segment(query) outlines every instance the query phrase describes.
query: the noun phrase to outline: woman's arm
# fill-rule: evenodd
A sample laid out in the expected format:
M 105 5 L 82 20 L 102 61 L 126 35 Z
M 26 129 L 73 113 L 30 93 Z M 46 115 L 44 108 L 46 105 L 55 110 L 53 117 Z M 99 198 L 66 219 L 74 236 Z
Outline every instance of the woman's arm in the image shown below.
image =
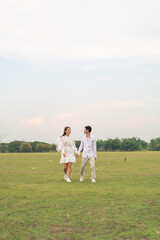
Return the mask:
M 59 142 L 57 146 L 57 151 L 62 153 L 63 155 L 65 152 L 65 148 L 64 143 L 62 137 L 60 137 Z

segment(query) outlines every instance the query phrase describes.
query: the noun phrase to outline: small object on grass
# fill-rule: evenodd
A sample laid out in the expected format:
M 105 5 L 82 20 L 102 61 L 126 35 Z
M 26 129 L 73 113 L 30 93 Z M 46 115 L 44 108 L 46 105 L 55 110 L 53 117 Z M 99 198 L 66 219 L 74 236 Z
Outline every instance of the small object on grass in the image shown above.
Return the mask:
M 124 161 L 127 161 L 127 158 L 125 156 Z
M 35 169 L 33 166 L 32 169 Z

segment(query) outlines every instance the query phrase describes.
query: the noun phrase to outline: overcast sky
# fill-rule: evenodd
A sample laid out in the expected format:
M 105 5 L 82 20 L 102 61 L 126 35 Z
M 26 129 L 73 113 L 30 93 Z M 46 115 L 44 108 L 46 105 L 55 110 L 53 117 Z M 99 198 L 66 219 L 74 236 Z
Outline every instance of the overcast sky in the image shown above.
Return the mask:
M 0 0 L 0 135 L 4 142 L 15 140 L 55 142 L 58 135 L 63 132 L 63 128 L 68 124 L 72 129 L 72 136 L 76 139 L 81 139 L 84 125 L 91 125 L 93 129 L 93 134 L 99 139 L 130 137 L 136 136 L 148 141 L 152 138 L 160 136 L 160 4 L 160 0 L 66 0 L 26 0 Z

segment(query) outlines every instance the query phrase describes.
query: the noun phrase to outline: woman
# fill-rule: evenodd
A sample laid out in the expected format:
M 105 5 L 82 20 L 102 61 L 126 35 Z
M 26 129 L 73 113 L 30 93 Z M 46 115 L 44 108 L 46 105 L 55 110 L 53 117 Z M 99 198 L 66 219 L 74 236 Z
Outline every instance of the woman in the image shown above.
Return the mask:
M 71 136 L 70 137 L 71 132 L 71 128 L 67 126 L 67 127 L 64 128 L 64 132 L 60 139 L 57 149 L 60 153 L 61 151 L 61 156 L 60 163 L 63 163 L 64 167 L 64 178 L 67 182 L 71 182 L 70 178 L 72 169 L 72 163 L 76 163 L 75 155 L 73 154 L 77 153 L 77 148 L 76 150 L 75 142 Z

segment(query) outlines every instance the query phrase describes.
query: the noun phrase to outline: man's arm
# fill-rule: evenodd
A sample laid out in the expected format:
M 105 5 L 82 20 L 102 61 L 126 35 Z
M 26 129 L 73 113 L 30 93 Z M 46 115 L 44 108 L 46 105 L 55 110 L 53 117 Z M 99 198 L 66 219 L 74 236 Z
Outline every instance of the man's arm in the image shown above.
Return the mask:
M 82 138 L 81 142 L 78 152 L 77 153 L 79 157 L 81 151 L 82 151 L 84 147 L 84 143 Z
M 94 156 L 96 160 L 97 157 L 97 151 L 96 138 L 94 138 L 94 144 L 93 142 L 94 152 Z

